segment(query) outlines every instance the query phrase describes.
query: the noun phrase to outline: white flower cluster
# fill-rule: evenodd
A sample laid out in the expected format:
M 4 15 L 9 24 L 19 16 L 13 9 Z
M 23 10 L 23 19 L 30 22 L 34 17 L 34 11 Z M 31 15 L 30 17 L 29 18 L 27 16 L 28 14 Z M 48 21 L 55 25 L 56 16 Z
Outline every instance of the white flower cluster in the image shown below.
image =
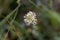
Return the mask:
M 30 11 L 24 16 L 24 21 L 26 24 L 27 25 L 32 25 L 30 24 L 35 25 L 37 24 L 37 20 L 36 15 L 34 12 Z

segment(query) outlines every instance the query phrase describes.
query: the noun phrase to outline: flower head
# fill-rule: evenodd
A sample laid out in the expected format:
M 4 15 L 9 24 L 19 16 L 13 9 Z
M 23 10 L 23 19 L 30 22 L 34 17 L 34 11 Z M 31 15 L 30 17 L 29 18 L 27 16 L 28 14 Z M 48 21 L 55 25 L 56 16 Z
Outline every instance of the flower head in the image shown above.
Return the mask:
M 24 16 L 24 21 L 26 24 L 27 25 L 32 25 L 30 24 L 35 25 L 37 24 L 37 20 L 36 15 L 34 12 L 30 11 Z

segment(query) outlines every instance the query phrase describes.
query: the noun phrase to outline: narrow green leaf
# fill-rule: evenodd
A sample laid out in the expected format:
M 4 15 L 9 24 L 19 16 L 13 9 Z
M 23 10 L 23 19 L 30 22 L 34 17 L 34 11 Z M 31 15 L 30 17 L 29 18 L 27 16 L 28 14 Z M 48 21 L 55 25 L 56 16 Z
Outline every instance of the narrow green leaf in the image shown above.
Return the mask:
M 20 6 L 20 4 L 15 8 L 17 9 L 15 9 L 10 13 L 8 13 L 10 14 L 6 16 L 0 23 L 0 27 L 4 25 L 3 24 L 7 23 L 6 22 L 14 13 Z

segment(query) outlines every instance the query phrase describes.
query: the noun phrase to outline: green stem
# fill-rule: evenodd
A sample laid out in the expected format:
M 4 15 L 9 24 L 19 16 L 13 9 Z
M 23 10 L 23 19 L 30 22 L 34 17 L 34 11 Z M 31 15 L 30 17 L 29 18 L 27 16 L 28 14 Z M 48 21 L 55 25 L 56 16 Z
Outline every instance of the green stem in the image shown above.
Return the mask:
M 14 13 L 21 5 L 19 4 L 10 14 L 9 12 L 9 16 L 8 14 L 0 23 L 0 27 L 4 25 L 3 24 L 7 23 L 6 22 Z

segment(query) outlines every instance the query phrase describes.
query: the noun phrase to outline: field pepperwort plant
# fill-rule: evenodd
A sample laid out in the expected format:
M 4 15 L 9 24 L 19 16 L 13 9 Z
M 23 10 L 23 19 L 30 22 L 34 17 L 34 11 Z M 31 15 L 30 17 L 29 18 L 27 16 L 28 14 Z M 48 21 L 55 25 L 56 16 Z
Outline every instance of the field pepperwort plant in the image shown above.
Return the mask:
M 60 3 L 60 0 L 0 0 L 0 40 L 60 40 L 60 5 L 59 7 Z

